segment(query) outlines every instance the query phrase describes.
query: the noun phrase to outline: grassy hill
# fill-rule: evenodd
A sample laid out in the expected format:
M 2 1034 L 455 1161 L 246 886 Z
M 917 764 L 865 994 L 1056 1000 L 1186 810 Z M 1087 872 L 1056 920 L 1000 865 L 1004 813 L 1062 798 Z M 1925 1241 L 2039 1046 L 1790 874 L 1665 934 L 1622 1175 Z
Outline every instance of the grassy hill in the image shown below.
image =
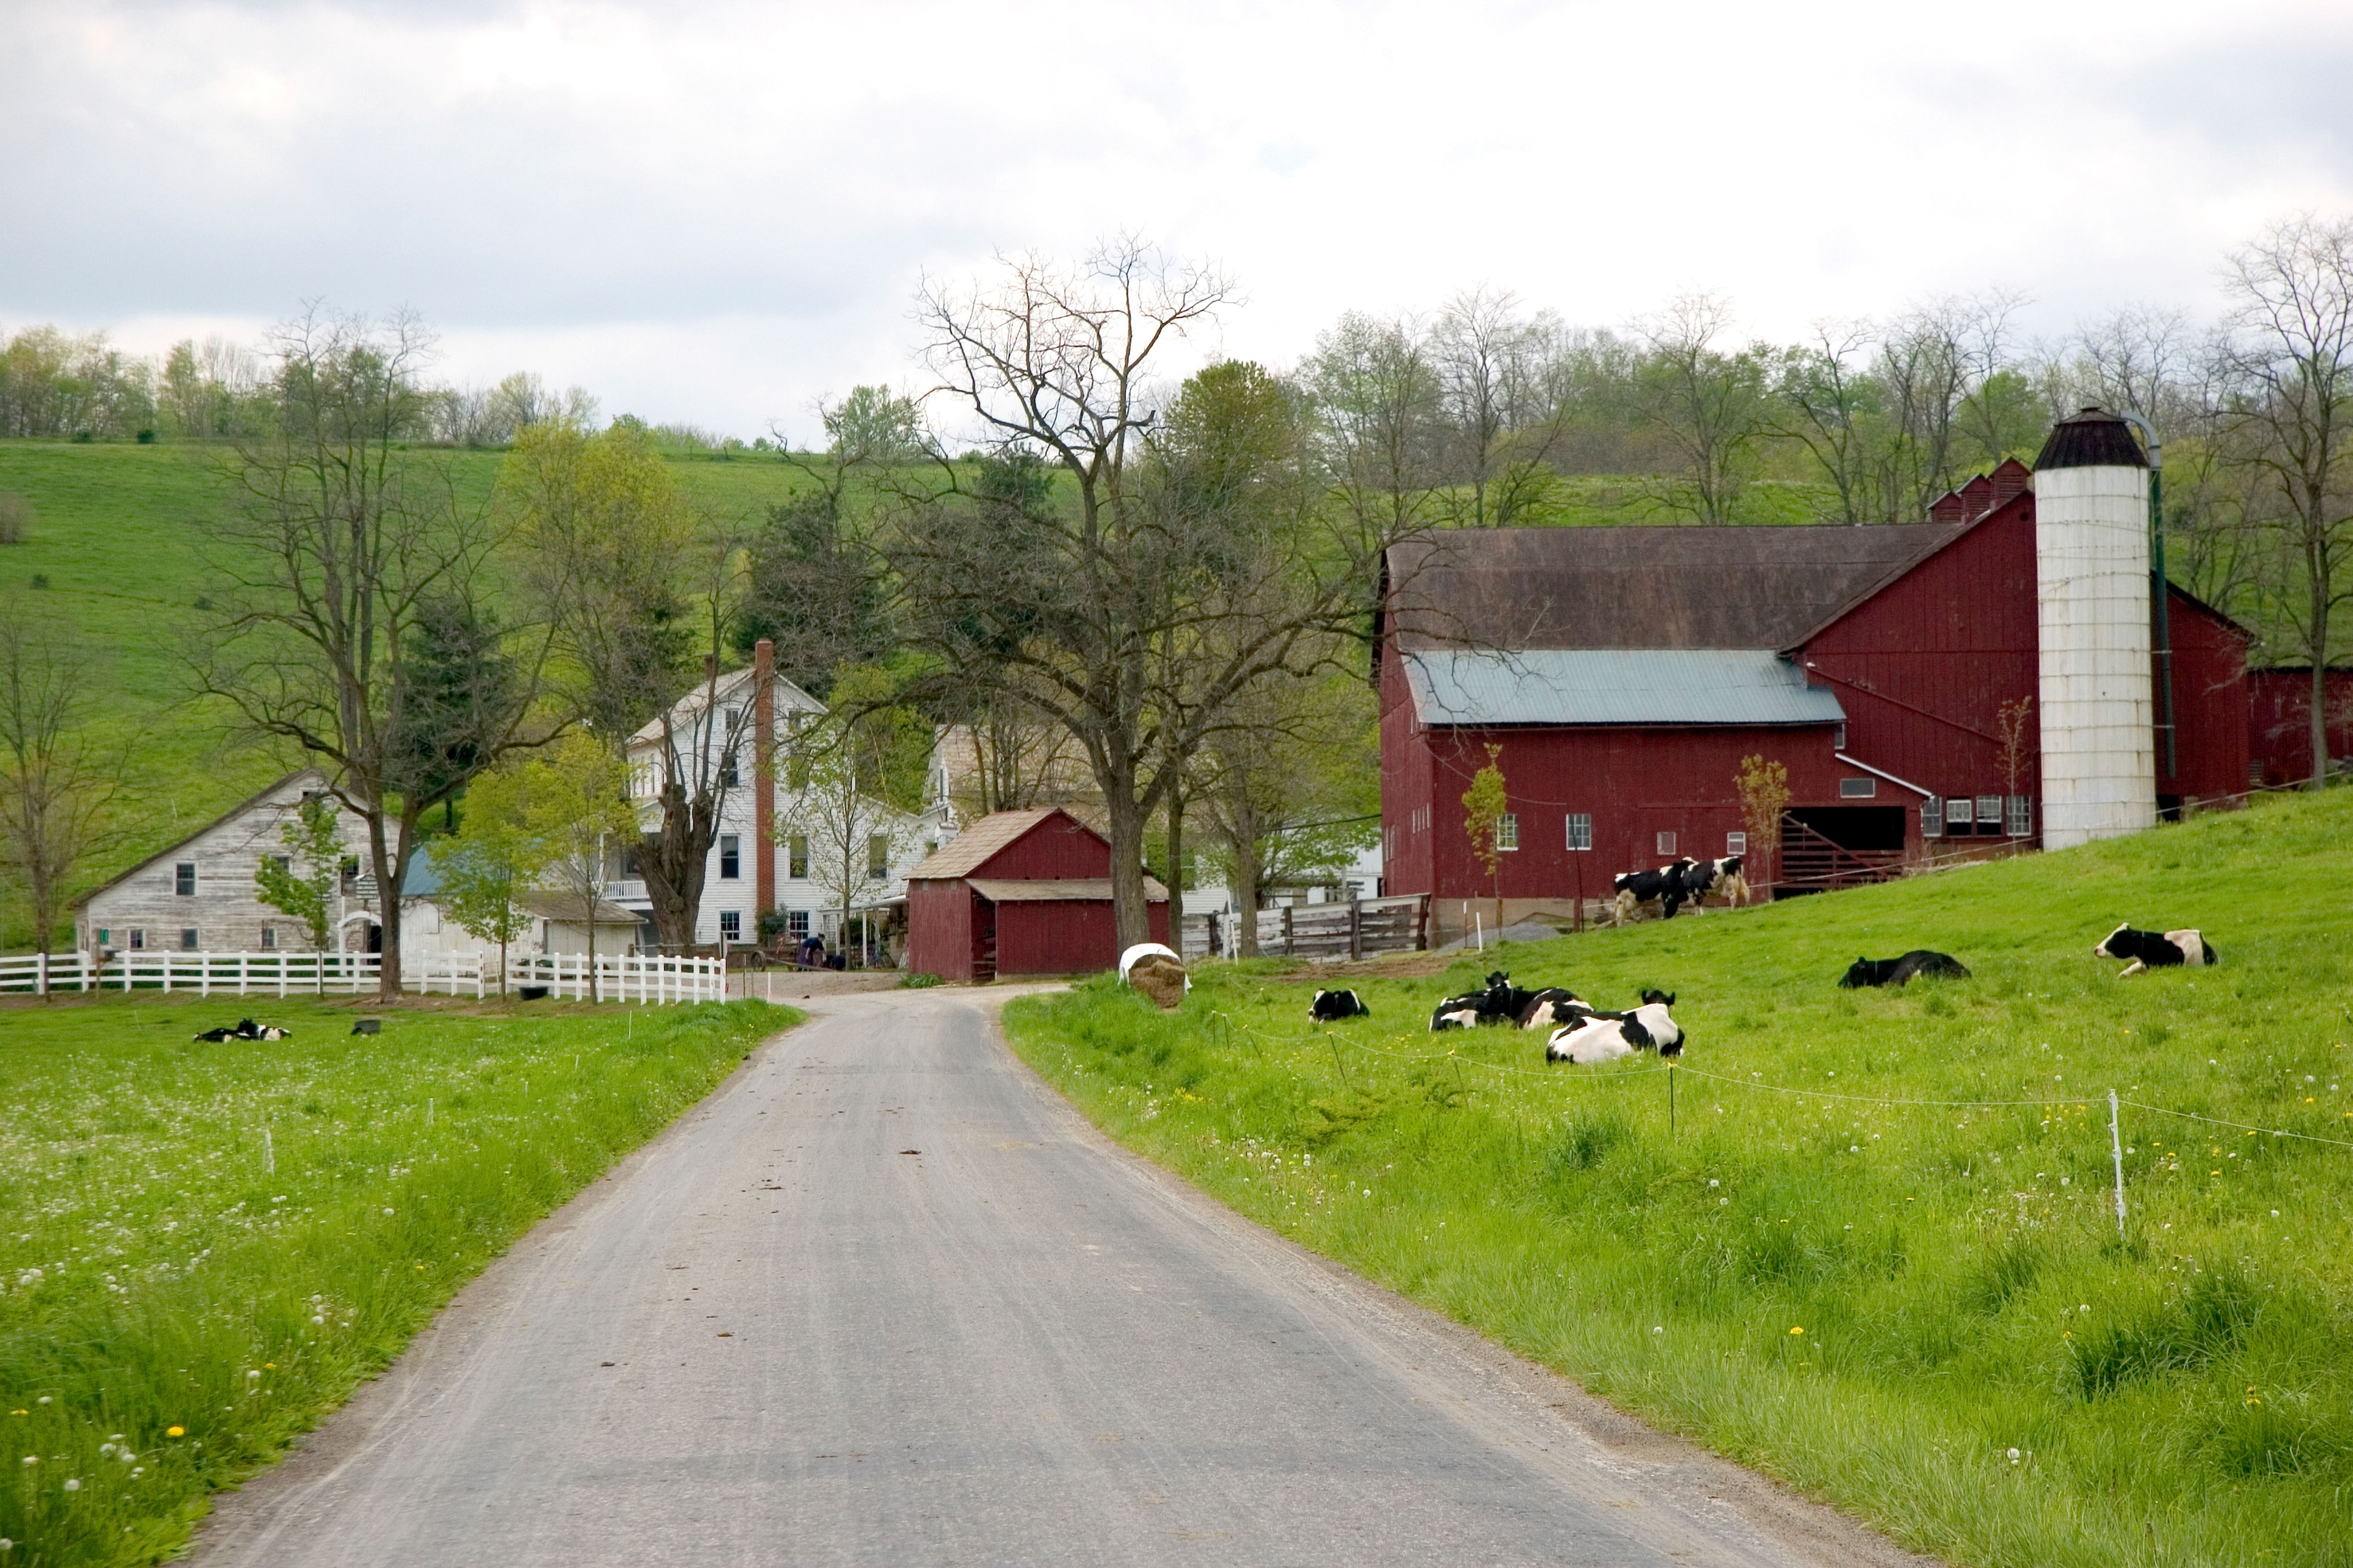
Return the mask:
M 129 840 L 86 871 L 91 884 L 192 830 L 294 765 L 286 756 L 229 742 L 226 713 L 185 699 L 176 650 L 195 627 L 195 603 L 208 586 L 203 553 L 209 521 L 233 502 L 232 452 L 217 445 L 0 441 L 0 492 L 26 495 L 37 507 L 39 519 L 27 542 L 0 548 L 0 590 L 29 592 L 106 652 L 107 724 L 118 733 L 138 735 Z M 720 516 L 754 519 L 794 489 L 798 474 L 771 456 L 728 458 L 674 457 L 674 468 L 689 492 Z M 474 501 L 489 496 L 501 452 L 430 451 L 423 458 L 445 465 L 459 493 Z M 14 951 L 28 939 L 19 910 L 0 911 L 0 948 Z
M 1018 1049 L 1113 1133 L 1257 1219 L 1576 1377 L 1620 1405 L 1870 1519 L 1909 1544 L 1960 1563 L 2028 1568 L 2145 1563 L 2353 1564 L 2353 791 L 2275 802 L 2093 847 L 1764 908 L 1510 947 L 1429 980 L 1356 979 L 1374 1018 L 1320 1028 L 1304 1021 L 1311 973 L 1275 963 L 1207 966 L 1181 1012 L 1165 1016 L 1103 981 L 1008 1008 Z M 1545 1068 L 1537 1034 L 1427 1034 L 1430 1005 L 1494 966 L 1620 1007 L 1651 984 L 1672 990 L 1692 1044 L 1673 1075 L 1651 1058 L 1604 1068 Z M 2201 927 L 2223 963 L 2123 980 L 2091 947 L 2120 922 Z M 1889 994 L 1837 989 L 1847 963 L 1918 946 L 1956 953 L 1975 976 Z M 2126 1222 L 2116 1219 L 2107 1091 L 2121 1097 Z

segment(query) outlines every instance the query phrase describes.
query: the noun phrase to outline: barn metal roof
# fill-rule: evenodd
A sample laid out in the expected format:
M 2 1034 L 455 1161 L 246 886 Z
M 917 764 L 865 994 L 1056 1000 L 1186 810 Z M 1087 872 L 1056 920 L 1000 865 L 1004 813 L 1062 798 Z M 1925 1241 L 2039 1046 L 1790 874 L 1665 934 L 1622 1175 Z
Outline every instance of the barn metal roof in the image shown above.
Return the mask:
M 908 880 L 956 879 L 979 868 L 995 855 L 1053 816 L 1071 814 L 1058 805 L 995 812 L 977 820 L 905 875 Z
M 1833 691 L 1807 686 L 1803 671 L 1769 649 L 1527 649 L 1512 654 L 1448 650 L 1404 653 L 1402 659 L 1419 720 L 1429 725 L 1557 724 L 1699 724 L 1786 725 L 1839 723 L 1846 716 Z

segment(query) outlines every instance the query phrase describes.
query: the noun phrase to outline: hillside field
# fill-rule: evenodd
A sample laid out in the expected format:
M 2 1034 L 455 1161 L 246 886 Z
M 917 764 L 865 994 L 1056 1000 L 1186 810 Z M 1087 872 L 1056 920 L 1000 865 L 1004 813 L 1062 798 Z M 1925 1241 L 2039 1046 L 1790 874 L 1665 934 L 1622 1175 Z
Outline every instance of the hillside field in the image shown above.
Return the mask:
M 209 575 L 204 555 L 208 523 L 234 503 L 233 452 L 217 444 L 78 443 L 0 440 L 0 491 L 30 498 L 39 516 L 27 542 L 0 548 L 0 590 L 31 593 L 103 652 L 108 730 L 134 741 L 134 773 L 127 796 L 128 840 L 85 868 L 80 885 L 91 886 L 188 833 L 297 764 L 299 761 L 233 738 L 220 705 L 187 701 L 178 651 L 195 627 L 195 601 L 206 593 Z M 755 520 L 805 479 L 771 455 L 723 459 L 706 456 L 672 458 L 673 467 L 689 493 L 721 518 Z M 470 503 L 487 500 L 502 452 L 426 449 L 419 458 L 447 469 L 452 488 Z M 0 910 L 0 950 L 18 951 L 30 942 L 21 910 Z
M 1105 979 L 1008 1005 L 1007 1026 L 1021 1056 L 1116 1137 L 1259 1221 L 1574 1377 L 1625 1408 L 1862 1516 L 1916 1550 L 1985 1568 L 2353 1564 L 2353 790 L 2267 803 L 2094 846 L 1836 894 L 1465 955 L 1438 979 L 1351 978 L 1375 1016 L 1324 1027 L 1305 1020 L 1314 973 L 1277 962 L 1203 965 L 1181 1011 L 1165 1016 Z M 1602 1068 L 1546 1068 L 1538 1033 L 1427 1033 L 1431 1004 L 1499 966 L 1526 987 L 1565 984 L 1606 1008 L 1663 987 L 1692 1040 L 1672 1075 L 1651 1056 Z M 2203 929 L 2222 963 L 2124 979 L 2091 948 L 2117 923 Z M 1836 987 L 1848 963 L 1916 947 L 1955 953 L 1974 977 L 1885 993 Z M 2116 1216 L 2107 1094 L 2120 1096 L 2126 1222 Z

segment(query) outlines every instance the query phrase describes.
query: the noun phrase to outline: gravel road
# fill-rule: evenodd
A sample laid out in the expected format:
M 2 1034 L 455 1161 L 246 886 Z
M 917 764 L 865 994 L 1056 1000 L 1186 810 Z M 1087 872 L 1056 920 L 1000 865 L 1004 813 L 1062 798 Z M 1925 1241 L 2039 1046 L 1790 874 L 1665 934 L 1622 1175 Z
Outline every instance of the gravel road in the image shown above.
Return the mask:
M 995 1031 L 996 994 L 945 989 L 815 998 L 811 1023 L 763 1047 L 722 1089 L 496 1261 L 383 1378 L 366 1386 L 285 1463 L 218 1501 L 194 1557 L 203 1566 L 501 1568 L 813 1563 L 1880 1565 L 1923 1561 L 1726 1463 L 1630 1422 L 1567 1384 L 1269 1234 L 1108 1143 L 1008 1054 Z

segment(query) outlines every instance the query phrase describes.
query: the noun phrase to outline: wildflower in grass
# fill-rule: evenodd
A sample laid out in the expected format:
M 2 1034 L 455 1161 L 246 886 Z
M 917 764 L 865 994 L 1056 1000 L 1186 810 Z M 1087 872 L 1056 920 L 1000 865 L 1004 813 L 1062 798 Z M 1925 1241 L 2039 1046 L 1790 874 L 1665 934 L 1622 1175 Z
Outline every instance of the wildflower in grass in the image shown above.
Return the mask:
M 185 1436 L 185 1428 L 175 1425 L 166 1428 L 166 1436 L 176 1438 Z
M 2013 1447 L 2007 1450 L 2007 1456 L 2010 1463 L 2015 1465 L 2021 1462 L 2021 1453 L 2020 1448 Z
M 1801 1326 L 1792 1326 L 1788 1331 L 1789 1336 L 1802 1336 L 1805 1331 Z
M 79 1479 L 68 1479 L 63 1484 L 63 1489 L 68 1492 L 78 1492 L 80 1489 L 81 1483 Z
M 26 1455 L 22 1461 L 23 1465 L 29 1467 L 38 1465 L 38 1455 Z

